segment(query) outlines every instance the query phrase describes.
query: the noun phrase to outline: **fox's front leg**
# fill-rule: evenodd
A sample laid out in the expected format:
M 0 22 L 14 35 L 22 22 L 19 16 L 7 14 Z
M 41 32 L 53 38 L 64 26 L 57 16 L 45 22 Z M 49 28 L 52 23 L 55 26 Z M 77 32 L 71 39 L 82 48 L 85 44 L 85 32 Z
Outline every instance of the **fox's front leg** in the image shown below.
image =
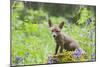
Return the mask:
M 62 53 L 64 48 L 64 47 L 63 43 L 60 48 L 60 53 Z
M 62 41 L 63 42 L 59 45 L 61 45 L 60 48 L 60 53 L 62 53 L 64 48 L 64 42 Z
M 58 43 L 57 45 L 56 43 L 55 55 L 57 54 L 59 47 Z

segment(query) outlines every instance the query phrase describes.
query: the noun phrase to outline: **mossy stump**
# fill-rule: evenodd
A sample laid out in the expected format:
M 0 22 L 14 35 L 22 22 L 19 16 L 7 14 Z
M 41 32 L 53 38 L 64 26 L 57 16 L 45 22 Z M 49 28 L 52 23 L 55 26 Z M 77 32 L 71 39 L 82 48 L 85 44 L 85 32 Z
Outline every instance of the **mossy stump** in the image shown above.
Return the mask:
M 81 62 L 88 61 L 87 58 L 87 57 L 86 53 L 80 53 L 76 51 L 77 52 L 73 51 L 67 51 L 65 52 L 56 54 L 58 55 L 53 55 L 48 57 L 48 64 L 52 64 L 61 63 L 68 63 L 77 62 Z

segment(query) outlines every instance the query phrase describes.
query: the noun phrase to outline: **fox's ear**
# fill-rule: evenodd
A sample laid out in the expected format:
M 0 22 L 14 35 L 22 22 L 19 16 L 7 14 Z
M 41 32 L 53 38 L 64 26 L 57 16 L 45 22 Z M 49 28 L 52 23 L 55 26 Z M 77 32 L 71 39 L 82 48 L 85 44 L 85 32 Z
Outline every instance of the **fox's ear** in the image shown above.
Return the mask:
M 63 21 L 59 24 L 59 28 L 62 29 L 64 25 L 64 21 Z
M 51 20 L 48 20 L 48 24 L 50 28 L 51 27 L 53 26 Z

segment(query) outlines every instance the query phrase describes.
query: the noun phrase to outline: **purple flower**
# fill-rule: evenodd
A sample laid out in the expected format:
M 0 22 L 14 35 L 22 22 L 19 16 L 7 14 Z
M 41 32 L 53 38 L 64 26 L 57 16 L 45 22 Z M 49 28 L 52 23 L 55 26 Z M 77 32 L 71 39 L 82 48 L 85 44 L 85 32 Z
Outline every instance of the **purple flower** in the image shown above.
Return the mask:
M 52 56 L 48 56 L 48 64 L 52 64 L 53 63 L 52 58 Z
M 91 60 L 93 63 L 96 59 L 95 58 L 95 53 L 92 53 L 91 56 Z
M 53 56 L 48 56 L 48 64 L 57 63 L 58 61 L 58 59 L 56 58 L 51 57 Z
M 91 62 L 95 62 L 97 60 L 95 59 L 91 59 Z
M 57 63 L 58 61 L 58 59 L 57 58 L 53 58 L 53 63 Z
M 73 54 L 73 55 L 75 58 L 79 58 L 80 57 L 82 53 L 82 49 L 81 48 L 77 48 Z
M 18 56 L 16 56 L 16 64 L 20 63 L 21 61 L 22 63 L 23 58 Z

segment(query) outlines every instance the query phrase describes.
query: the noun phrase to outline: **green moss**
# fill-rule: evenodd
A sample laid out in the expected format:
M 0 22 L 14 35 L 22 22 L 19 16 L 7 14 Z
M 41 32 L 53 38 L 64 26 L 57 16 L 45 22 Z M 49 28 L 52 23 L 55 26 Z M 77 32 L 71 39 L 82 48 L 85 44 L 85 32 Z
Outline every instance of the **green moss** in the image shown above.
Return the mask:
M 76 62 L 83 61 L 87 61 L 87 57 L 86 54 L 81 54 L 80 57 L 74 57 L 73 55 L 74 51 L 67 51 L 67 52 L 56 54 L 58 55 L 54 55 L 52 56 L 52 60 L 53 62 L 51 63 L 59 63 L 72 62 Z

